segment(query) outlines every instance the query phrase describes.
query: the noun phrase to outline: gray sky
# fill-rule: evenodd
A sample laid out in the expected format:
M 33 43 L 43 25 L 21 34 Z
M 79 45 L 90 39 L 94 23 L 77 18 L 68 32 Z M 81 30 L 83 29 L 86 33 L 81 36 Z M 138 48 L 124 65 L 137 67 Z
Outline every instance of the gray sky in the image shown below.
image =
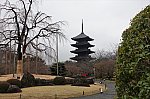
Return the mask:
M 62 61 L 69 60 L 69 58 L 74 56 L 74 54 L 70 53 L 70 51 L 76 49 L 72 47 L 71 48 L 70 43 L 76 43 L 70 39 L 75 36 L 76 36 L 81 33 L 81 24 L 82 18 L 84 21 L 84 33 L 94 39 L 95 40 L 90 43 L 95 45 L 95 47 L 91 49 L 94 50 L 100 49 L 112 51 L 111 50 L 112 48 L 121 41 L 121 35 L 124 30 L 129 26 L 130 21 L 135 15 L 149 4 L 150 4 L 150 0 L 43 0 L 40 4 L 40 6 L 42 6 L 38 8 L 47 14 L 53 16 L 53 21 L 60 21 L 58 20 L 66 21 L 67 25 L 63 27 L 64 29 L 64 33 L 69 40 L 63 44 L 62 42 L 59 46 L 59 60 Z

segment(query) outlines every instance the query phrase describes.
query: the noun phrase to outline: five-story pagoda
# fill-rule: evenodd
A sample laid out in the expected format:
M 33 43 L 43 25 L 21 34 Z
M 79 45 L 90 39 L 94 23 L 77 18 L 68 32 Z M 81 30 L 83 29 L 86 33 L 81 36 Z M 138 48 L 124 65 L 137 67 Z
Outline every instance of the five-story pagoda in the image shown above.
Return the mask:
M 92 46 L 89 42 L 89 41 L 93 41 L 95 39 L 93 39 L 88 36 L 84 34 L 83 29 L 83 19 L 82 22 L 82 30 L 81 34 L 77 35 L 76 37 L 70 38 L 75 41 L 76 41 L 76 44 L 71 44 L 71 46 L 78 48 L 73 51 L 69 51 L 72 53 L 77 54 L 75 57 L 69 58 L 78 62 L 85 61 L 89 61 L 93 58 L 88 54 L 91 54 L 95 52 L 93 51 L 92 51 L 88 48 L 93 47 L 95 46 L 93 44 Z

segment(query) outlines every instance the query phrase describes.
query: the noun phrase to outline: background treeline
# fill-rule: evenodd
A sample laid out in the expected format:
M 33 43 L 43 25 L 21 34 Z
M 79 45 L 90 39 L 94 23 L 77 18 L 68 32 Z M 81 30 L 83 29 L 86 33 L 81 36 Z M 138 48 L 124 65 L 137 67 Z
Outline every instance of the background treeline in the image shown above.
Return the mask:
M 94 59 L 94 60 L 90 62 L 86 62 L 81 64 L 80 62 L 80 64 L 76 62 L 70 61 L 60 62 L 59 65 L 59 74 L 63 76 L 68 76 L 73 77 L 78 75 L 87 74 L 86 76 L 90 76 L 98 78 L 106 78 L 110 79 L 113 78 L 114 74 L 116 55 L 116 51 L 112 51 L 97 50 L 95 54 L 93 55 Z M 48 66 L 45 61 L 45 60 L 41 58 L 38 55 L 37 57 L 34 55 L 28 55 L 22 59 L 24 60 L 23 64 L 24 63 L 23 69 L 24 67 L 24 72 L 28 72 L 38 74 L 49 74 L 56 75 L 56 67 L 57 69 L 56 63 L 51 64 L 51 66 Z M 0 74 L 9 74 L 16 73 L 17 55 L 12 51 L 10 52 L 9 48 L 5 49 L 1 49 L 0 52 Z
M 115 69 L 116 52 L 117 51 L 111 51 L 97 50 L 95 54 L 92 56 L 96 59 L 92 60 L 94 61 L 88 62 L 84 65 L 79 65 L 78 63 L 70 61 L 67 61 L 65 62 L 65 66 L 67 70 L 68 76 L 74 76 L 79 74 L 83 74 L 85 73 L 89 75 L 90 76 L 95 76 L 97 78 L 109 78 L 107 79 L 113 78 Z
M 9 48 L 5 49 L 0 49 L 0 74 L 9 74 L 16 73 L 17 59 L 17 55 L 13 52 L 9 50 Z M 24 56 L 23 61 L 24 59 L 23 64 L 24 72 L 28 72 L 27 71 L 31 73 L 46 74 L 48 74 L 49 73 L 48 68 L 48 67 L 43 59 L 38 56 L 30 55 L 26 55 L 28 56 Z

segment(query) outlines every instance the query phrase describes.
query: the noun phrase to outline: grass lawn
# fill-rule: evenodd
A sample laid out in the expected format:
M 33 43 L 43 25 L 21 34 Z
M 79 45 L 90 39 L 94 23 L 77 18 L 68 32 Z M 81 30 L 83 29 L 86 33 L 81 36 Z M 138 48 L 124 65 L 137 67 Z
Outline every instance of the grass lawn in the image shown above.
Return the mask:
M 101 84 L 97 84 L 95 85 L 91 85 L 91 87 L 81 87 L 68 85 L 54 86 L 41 86 L 25 88 L 22 88 L 22 92 L 20 93 L 0 93 L 0 99 L 62 99 L 70 97 L 76 97 L 81 96 L 83 95 L 83 91 L 84 91 L 84 95 L 89 95 L 94 94 L 99 92 L 100 88 L 103 88 L 104 90 L 104 86 L 100 85 Z M 57 76 L 45 75 L 39 75 L 33 74 L 35 78 L 48 79 L 53 79 Z M 12 74 L 7 74 L 9 75 L 0 75 L 0 81 L 5 81 L 9 79 L 12 79 L 13 78 Z M 70 77 L 65 77 L 68 78 Z M 20 96 L 21 94 L 21 98 Z
M 0 96 L 0 99 L 57 99 L 62 99 L 70 97 L 76 97 L 81 96 L 83 95 L 83 91 L 84 91 L 84 95 L 89 95 L 93 94 L 98 93 L 100 88 L 105 88 L 97 84 L 95 85 L 91 85 L 91 87 L 83 87 L 73 86 L 67 85 L 61 86 L 63 85 L 59 86 L 43 86 L 33 87 L 27 88 L 23 88 L 21 93 L 15 93 L 3 94 L 1 92 Z M 21 94 L 21 98 L 20 98 L 20 94 Z
M 14 74 L 8 74 L 6 75 L 0 75 L 0 81 L 7 81 L 9 79 L 14 79 L 15 78 L 16 80 L 17 76 L 16 73 L 14 78 L 13 75 Z M 52 79 L 53 79 L 57 76 L 48 75 L 44 75 L 32 74 L 35 78 L 45 79 L 49 80 Z M 70 79 L 70 77 L 65 77 L 66 79 Z

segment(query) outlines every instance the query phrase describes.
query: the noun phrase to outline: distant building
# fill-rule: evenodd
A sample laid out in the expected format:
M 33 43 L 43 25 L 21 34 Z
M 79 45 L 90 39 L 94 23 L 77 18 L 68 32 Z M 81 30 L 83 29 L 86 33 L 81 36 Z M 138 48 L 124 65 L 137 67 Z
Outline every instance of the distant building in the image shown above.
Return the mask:
M 75 37 L 71 38 L 72 40 L 76 41 L 76 44 L 71 44 L 71 46 L 76 47 L 76 49 L 72 51 L 69 52 L 76 54 L 77 54 L 75 57 L 69 58 L 78 62 L 85 61 L 89 61 L 93 58 L 89 55 L 96 52 L 90 50 L 89 48 L 92 47 L 94 47 L 94 45 L 92 45 L 88 42 L 91 41 L 95 40 L 93 39 L 88 36 L 84 34 L 83 29 L 83 19 L 82 21 L 82 30 L 81 34 L 80 34 Z

